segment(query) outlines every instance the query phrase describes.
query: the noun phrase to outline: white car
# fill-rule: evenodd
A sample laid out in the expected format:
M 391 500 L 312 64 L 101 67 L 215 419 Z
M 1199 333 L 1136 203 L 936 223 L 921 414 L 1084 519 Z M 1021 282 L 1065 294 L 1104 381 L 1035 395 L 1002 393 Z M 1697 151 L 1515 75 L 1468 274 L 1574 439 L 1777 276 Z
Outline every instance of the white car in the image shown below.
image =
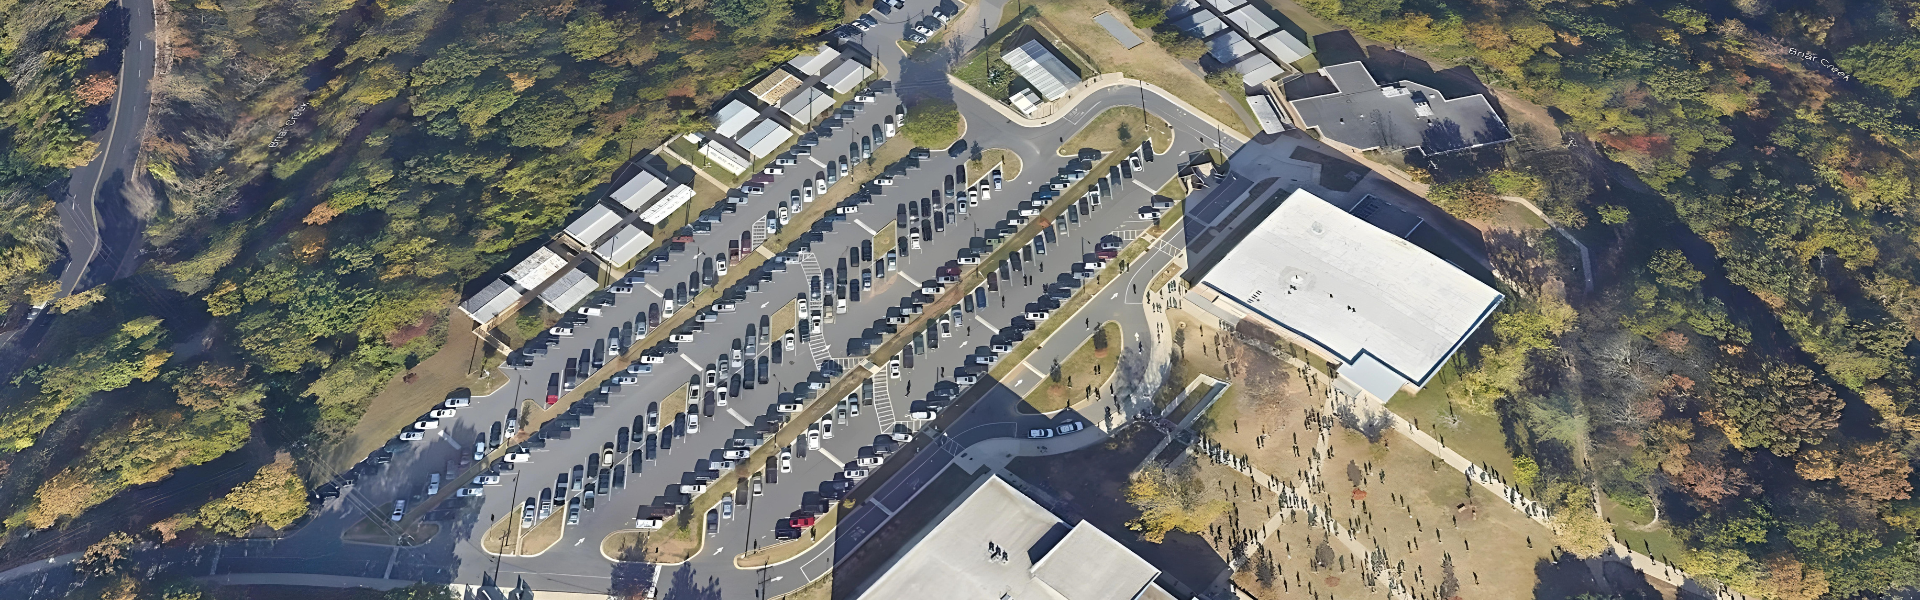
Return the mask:
M 663 364 L 665 361 L 664 355 L 643 354 L 639 359 L 640 363 L 649 365 L 656 364 Z M 629 371 L 632 372 L 631 366 Z
M 792 331 L 788 331 L 783 338 L 784 351 L 793 351 L 795 348 L 796 334 Z
M 484 488 L 472 487 L 465 488 L 461 488 L 456 491 L 456 497 L 479 497 L 484 496 Z
M 654 530 L 662 528 L 665 522 L 663 519 L 653 518 L 641 518 L 636 520 L 635 528 L 646 530 Z
M 449 408 L 459 408 L 469 406 L 471 401 L 470 397 L 462 396 L 455 396 L 447 399 L 443 404 L 444 407 Z
M 731 460 L 744 460 L 750 455 L 750 451 L 742 449 L 737 449 L 735 450 L 728 450 L 723 452 L 723 458 Z
M 473 457 L 474 461 L 484 461 L 488 451 L 486 441 L 477 441 L 475 447 Z
M 549 329 L 549 334 L 559 337 L 566 337 L 574 335 L 571 327 L 561 327 L 557 326 Z
M 391 521 L 398 522 L 404 519 L 406 500 L 402 499 L 395 500 L 393 509 L 390 517 Z
M 638 383 L 639 379 L 633 376 L 623 376 L 625 375 L 612 378 L 613 382 L 619 385 L 634 385 Z
M 819 449 L 820 440 L 821 434 L 816 423 L 810 426 L 808 431 L 806 432 L 807 446 L 809 450 L 815 450 Z
M 862 467 L 876 467 L 881 466 L 884 462 L 884 458 L 879 456 L 869 456 L 856 459 L 856 464 Z
M 833 420 L 831 416 L 823 416 L 819 422 L 819 426 L 821 435 L 824 439 L 831 439 L 834 437 L 833 430 Z
M 903 431 L 896 431 L 889 434 L 889 438 L 896 442 L 903 443 L 907 443 L 912 441 L 914 436 L 911 432 Z
M 511 452 L 504 455 L 502 458 L 505 462 L 514 463 L 522 463 L 530 461 L 530 454 L 525 452 Z
M 499 475 L 484 474 L 475 477 L 471 482 L 475 485 L 500 485 L 501 479 Z
M 923 411 L 912 411 L 910 414 L 910 418 L 917 420 L 931 420 L 937 417 L 935 412 L 922 410 Z
M 914 24 L 913 30 L 923 35 L 932 35 L 933 31 L 922 24 Z
M 900 379 L 900 359 L 896 357 L 892 360 L 887 361 L 887 370 L 891 372 L 893 379 Z
M 825 195 L 827 185 L 825 179 L 814 179 L 814 192 L 819 195 Z
M 846 469 L 843 474 L 849 479 L 854 480 L 860 480 L 864 479 L 870 475 L 870 471 L 866 469 Z
M 441 481 L 441 477 L 439 473 L 431 473 L 426 493 L 429 497 L 438 493 Z
M 803 405 L 798 403 L 787 403 L 776 405 L 776 412 L 781 413 L 795 413 L 799 412 L 803 409 Z
M 1055 434 L 1054 430 L 1050 428 L 1037 428 L 1028 430 L 1027 437 L 1030 439 L 1044 439 L 1053 437 Z
M 779 463 L 779 472 L 784 473 L 789 473 L 792 469 L 792 453 L 789 446 L 788 448 L 783 448 L 778 457 Z
M 456 409 L 445 409 L 443 408 L 430 411 L 428 416 L 434 419 L 438 419 L 453 418 L 456 414 Z
M 424 433 L 419 431 L 407 431 L 399 434 L 398 439 L 405 441 L 419 441 L 424 439 Z
M 1079 431 L 1085 428 L 1086 423 L 1081 421 L 1072 421 L 1060 425 L 1055 428 L 1058 435 L 1064 435 Z

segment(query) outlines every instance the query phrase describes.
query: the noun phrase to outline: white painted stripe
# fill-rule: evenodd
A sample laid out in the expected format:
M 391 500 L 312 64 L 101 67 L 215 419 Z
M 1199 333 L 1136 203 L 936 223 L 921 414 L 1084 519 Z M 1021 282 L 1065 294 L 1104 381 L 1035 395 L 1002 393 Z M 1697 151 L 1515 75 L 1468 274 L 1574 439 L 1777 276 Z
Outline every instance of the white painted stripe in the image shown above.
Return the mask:
M 661 291 L 650 284 L 644 284 L 644 287 L 655 295 L 664 299 L 665 295 Z
M 810 155 L 806 158 L 812 162 L 816 165 L 822 168 L 826 168 L 826 165 L 812 156 Z
M 992 334 L 997 334 L 999 328 L 991 324 L 977 313 L 973 316 L 975 316 L 976 321 L 989 329 Z
M 1151 194 L 1157 194 L 1157 189 L 1149 187 L 1136 178 L 1130 181 L 1132 184 L 1137 186 Z
M 687 355 L 683 353 L 677 355 L 697 370 L 704 368 L 692 359 L 687 356 Z
M 877 231 L 857 218 L 852 220 L 855 224 L 867 232 L 871 235 L 877 235 Z
M 454 441 L 450 435 L 448 435 L 444 429 L 437 429 L 438 436 L 457 451 L 462 450 L 462 446 L 458 442 Z
M 827 458 L 837 464 L 842 465 L 848 464 L 847 462 L 837 457 L 825 448 L 823 443 L 823 446 L 818 451 Z
M 753 422 L 740 414 L 731 407 L 727 407 L 726 412 L 744 425 L 748 426 L 752 426 Z

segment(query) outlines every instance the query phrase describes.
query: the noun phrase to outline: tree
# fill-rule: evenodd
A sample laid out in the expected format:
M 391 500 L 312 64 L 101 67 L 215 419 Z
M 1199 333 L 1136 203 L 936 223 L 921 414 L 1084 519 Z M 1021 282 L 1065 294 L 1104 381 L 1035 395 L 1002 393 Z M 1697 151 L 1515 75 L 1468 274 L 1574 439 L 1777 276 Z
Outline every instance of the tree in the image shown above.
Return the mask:
M 418 582 L 405 587 L 389 590 L 381 596 L 381 600 L 455 600 L 455 596 L 447 585 Z
M 1502 201 L 1494 194 L 1491 185 L 1484 177 L 1436 185 L 1429 189 L 1429 198 L 1436 205 L 1456 217 L 1464 219 L 1485 219 L 1497 212 Z
M 1617 226 L 1626 224 L 1629 220 L 1630 216 L 1630 212 L 1624 207 L 1616 205 L 1608 204 L 1597 207 L 1597 211 L 1603 224 L 1611 226 Z
M 772 12 L 774 0 L 712 0 L 708 8 L 709 13 L 713 15 L 716 20 L 725 25 L 736 29 L 749 27 Z
M 563 44 L 568 54 L 578 60 L 591 60 L 599 58 L 618 49 L 624 37 L 615 23 L 604 18 L 597 13 L 589 11 L 566 24 Z
M 111 99 L 117 90 L 117 83 L 114 76 L 103 72 L 88 75 L 76 84 L 75 93 L 76 98 L 85 106 L 96 106 L 105 103 Z
M 1155 463 L 1138 472 L 1126 490 L 1126 500 L 1140 511 L 1141 515 L 1128 523 L 1129 528 L 1141 532 L 1143 539 L 1153 543 L 1160 543 L 1168 532 L 1178 530 L 1196 533 L 1204 531 L 1207 525 L 1224 513 L 1229 506 L 1224 500 L 1210 497 L 1205 483 L 1200 480 L 1191 462 L 1183 462 L 1178 465 L 1170 466 Z
M 1881 88 L 1899 99 L 1911 95 L 1916 88 L 1920 88 L 1920 54 L 1920 39 L 1909 39 L 1897 45 L 1886 42 L 1872 42 L 1851 47 L 1841 54 L 1838 63 L 1842 69 L 1863 82 Z
M 900 127 L 901 133 L 916 145 L 927 148 L 941 148 L 949 146 L 959 137 L 961 118 L 956 106 L 951 101 L 942 99 L 923 99 L 911 107 L 905 123 Z
M 218 533 L 237 536 L 245 533 L 258 523 L 277 530 L 286 527 L 305 515 L 308 507 L 307 491 L 295 470 L 290 455 L 283 452 L 277 455 L 275 462 L 262 467 L 252 479 L 234 488 L 225 496 L 202 507 L 193 521 Z
M 1847 450 L 1838 470 L 1838 478 L 1842 486 L 1855 493 L 1875 501 L 1883 501 L 1908 498 L 1912 487 L 1909 478 L 1913 468 L 1896 443 L 1886 441 L 1854 445 Z
M 1152 37 L 1153 41 L 1160 46 L 1169 54 L 1177 58 L 1185 60 L 1196 60 L 1207 51 L 1205 44 L 1201 40 L 1177 31 L 1164 31 L 1154 33 Z
M 1592 492 L 1582 483 L 1567 482 L 1556 485 L 1548 495 L 1549 500 L 1559 507 L 1551 519 L 1557 543 L 1576 555 L 1583 557 L 1595 557 L 1611 549 L 1612 525 L 1601 517 L 1595 509 Z

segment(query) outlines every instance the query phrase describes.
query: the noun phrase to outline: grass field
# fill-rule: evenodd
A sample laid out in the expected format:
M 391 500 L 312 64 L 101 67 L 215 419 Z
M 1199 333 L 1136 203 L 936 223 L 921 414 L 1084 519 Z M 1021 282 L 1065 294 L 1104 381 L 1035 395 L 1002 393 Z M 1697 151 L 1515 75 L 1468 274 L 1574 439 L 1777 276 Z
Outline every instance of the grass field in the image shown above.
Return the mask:
M 511 380 L 498 370 L 488 368 L 497 357 L 487 354 L 479 339 L 469 334 L 473 327 L 472 321 L 462 312 L 450 311 L 447 333 L 449 340 L 440 350 L 412 368 L 395 374 L 378 393 L 368 400 L 367 409 L 352 431 L 325 454 L 325 462 L 310 473 L 311 483 L 321 483 L 355 464 L 394 439 L 395 435 L 444 400 L 449 392 L 457 388 L 470 388 L 475 395 L 487 393 Z
M 970 160 L 965 164 L 971 181 L 976 181 L 981 177 L 987 175 L 992 167 L 997 164 L 1002 165 L 1002 175 L 1004 180 L 1011 180 L 1016 178 L 1020 172 L 1022 165 L 1019 155 L 1009 150 L 1001 148 L 983 149 L 980 160 Z
M 1077 133 L 1060 146 L 1057 153 L 1062 156 L 1071 156 L 1084 148 L 1096 149 L 1106 153 L 1118 152 L 1129 152 L 1139 147 L 1140 143 L 1146 139 L 1152 139 L 1156 153 L 1165 152 L 1171 145 L 1174 135 L 1170 126 L 1165 120 L 1138 107 L 1120 106 L 1107 109 L 1095 117 Z
M 494 554 L 513 555 L 532 555 L 541 553 L 559 540 L 565 531 L 566 506 L 557 502 L 553 514 L 546 519 L 539 521 L 531 529 L 522 529 L 518 513 L 510 514 L 494 523 L 481 540 L 483 550 Z
M 1049 413 L 1067 408 L 1077 402 L 1091 398 L 1090 394 L 1082 390 L 1097 386 L 1114 373 L 1121 353 L 1111 345 L 1122 341 L 1121 328 L 1118 323 L 1109 321 L 1101 325 L 1108 343 L 1106 347 L 1096 348 L 1093 336 L 1084 342 L 1060 364 L 1060 380 L 1049 377 L 1025 398 L 1025 402 L 1019 408 L 1023 411 Z
M 1454 409 L 1445 390 L 1458 376 L 1458 360 L 1450 361 L 1418 394 L 1397 393 L 1386 406 L 1399 417 L 1413 423 L 1471 461 L 1486 465 L 1502 475 L 1512 475 L 1512 456 L 1506 447 L 1506 435 L 1496 415 Z
M 1614 525 L 1613 530 L 1616 538 L 1631 548 L 1667 562 L 1678 560 L 1685 552 L 1684 546 L 1666 526 L 1664 522 L 1649 525 L 1653 519 L 1651 514 L 1618 504 L 1602 493 L 1600 500 L 1603 513 Z
M 1092 18 L 1101 13 L 1115 10 L 1106 0 L 1049 0 L 1039 9 L 1043 19 L 1065 40 L 1089 59 L 1100 72 L 1120 72 L 1131 78 L 1151 83 L 1173 94 L 1217 120 L 1248 136 L 1250 132 L 1236 113 L 1202 77 L 1190 70 L 1179 60 L 1151 41 L 1152 32 L 1135 31 L 1146 42 L 1127 50 Z
M 642 530 L 621 530 L 611 534 L 601 540 L 601 550 L 604 555 L 623 562 L 643 562 L 676 563 L 690 558 L 699 548 L 698 541 L 686 538 L 671 538 L 655 535 L 651 532 Z
M 391 524 L 383 515 L 378 518 L 369 516 L 349 527 L 340 537 L 345 541 L 359 543 L 384 545 L 415 546 L 427 543 L 437 534 L 440 528 L 438 523 L 415 521 L 409 523 L 405 529 L 398 529 L 398 523 L 392 528 L 387 526 Z

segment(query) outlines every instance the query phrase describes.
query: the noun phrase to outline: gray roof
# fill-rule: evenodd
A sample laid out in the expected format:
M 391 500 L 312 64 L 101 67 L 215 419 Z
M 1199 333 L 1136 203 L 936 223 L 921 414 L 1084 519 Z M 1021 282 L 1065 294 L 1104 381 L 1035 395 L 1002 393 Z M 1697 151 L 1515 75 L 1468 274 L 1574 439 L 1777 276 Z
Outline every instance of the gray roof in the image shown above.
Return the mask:
M 749 151 L 753 158 L 758 159 L 776 151 L 787 141 L 793 137 L 793 133 L 783 125 L 771 119 L 766 119 L 761 122 L 739 137 L 738 141 L 741 147 Z
M 1254 5 L 1250 4 L 1226 14 L 1228 19 L 1240 27 L 1248 36 L 1257 38 L 1279 28 L 1278 24 Z
M 1123 48 L 1130 49 L 1143 43 L 1142 39 L 1130 28 L 1115 17 L 1111 11 L 1101 13 L 1094 18 L 1095 22 L 1102 26 Z
M 1255 52 L 1249 55 L 1232 66 L 1243 75 L 1243 83 L 1248 86 L 1254 86 L 1285 73 L 1286 70 L 1264 54 Z
M 1300 127 L 1318 127 L 1322 137 L 1359 150 L 1379 148 L 1400 149 L 1419 147 L 1428 156 L 1511 140 L 1513 135 L 1485 98 L 1478 94 L 1448 100 L 1436 89 L 1408 81 L 1386 86 L 1378 85 L 1362 63 L 1353 62 L 1322 68 L 1318 74 L 1330 80 L 1338 92 L 1290 101 L 1300 116 Z
M 623 266 L 630 262 L 652 243 L 652 238 L 633 225 L 629 224 L 619 229 L 603 243 L 593 250 L 613 266 Z
M 840 56 L 840 52 L 823 42 L 814 54 L 804 54 L 791 60 L 787 64 L 796 70 L 809 76 L 818 75 L 831 61 Z
M 1193 11 L 1173 21 L 1173 26 L 1188 34 L 1196 37 L 1205 38 L 1228 28 L 1227 24 L 1212 11 L 1202 9 Z
M 497 277 L 493 281 L 472 297 L 461 303 L 460 309 L 467 314 L 477 323 L 483 324 L 492 320 L 517 300 L 525 291 Z
M 812 122 L 812 120 L 835 105 L 836 101 L 832 93 L 816 85 L 801 90 L 791 99 L 782 105 L 781 110 L 798 123 L 804 125 Z
M 1104 600 L 1135 597 L 1157 577 L 1159 570 L 1083 519 L 1033 566 L 1033 576 L 1046 584 L 1067 600 Z
M 1259 123 L 1264 133 L 1279 133 L 1284 131 L 1284 126 L 1277 106 L 1273 103 L 1272 96 L 1265 94 L 1256 94 L 1247 96 L 1247 101 L 1251 110 Z
M 1211 7 L 1223 13 L 1228 12 L 1240 6 L 1247 4 L 1249 0 L 1201 0 L 1201 3 Z
M 1266 49 L 1285 63 L 1293 63 L 1312 55 L 1312 49 L 1290 33 L 1284 30 L 1277 30 L 1257 40 Z
M 1502 294 L 1442 259 L 1303 190 L 1297 190 L 1225 255 L 1201 282 L 1349 364 L 1366 364 L 1368 357 L 1380 364 L 1363 367 L 1361 373 L 1385 369 L 1407 382 L 1423 385 L 1504 300 Z
M 568 260 L 547 247 L 541 246 L 531 255 L 507 271 L 505 275 L 508 279 L 525 288 L 531 289 L 540 285 L 565 266 Z
M 714 118 L 715 130 L 719 135 L 731 138 L 758 116 L 758 112 L 740 100 L 734 99 L 724 106 L 716 113 Z
M 987 476 L 891 564 L 857 597 L 862 599 L 971 600 L 1014 599 L 1129 600 L 1141 595 L 1160 571 L 1087 522 L 1073 528 L 996 476 Z M 1038 562 L 1029 562 L 1039 553 Z
M 1058 57 L 1051 52 L 1037 39 L 1033 39 L 1003 53 L 1002 59 L 1022 77 L 1027 80 L 1044 99 L 1050 101 L 1063 96 L 1067 90 L 1082 82 L 1081 78 Z
M 1205 41 L 1209 48 L 1209 54 L 1217 61 L 1223 64 L 1230 64 L 1234 62 L 1240 57 L 1257 52 L 1256 46 L 1236 32 L 1228 32 Z
M 655 198 L 658 194 L 666 189 L 668 184 L 652 172 L 642 169 L 632 178 L 611 194 L 612 198 L 630 210 L 637 210 Z
M 873 73 L 870 68 L 856 60 L 848 58 L 822 78 L 821 82 L 837 93 L 844 94 L 852 91 L 862 82 Z
M 597 244 L 604 235 L 620 223 L 621 217 L 604 204 L 596 202 L 594 206 L 583 215 L 567 225 L 563 231 L 583 248 L 590 248 Z
M 539 294 L 540 299 L 557 312 L 567 312 L 598 288 L 598 281 L 576 268 L 569 271 Z

